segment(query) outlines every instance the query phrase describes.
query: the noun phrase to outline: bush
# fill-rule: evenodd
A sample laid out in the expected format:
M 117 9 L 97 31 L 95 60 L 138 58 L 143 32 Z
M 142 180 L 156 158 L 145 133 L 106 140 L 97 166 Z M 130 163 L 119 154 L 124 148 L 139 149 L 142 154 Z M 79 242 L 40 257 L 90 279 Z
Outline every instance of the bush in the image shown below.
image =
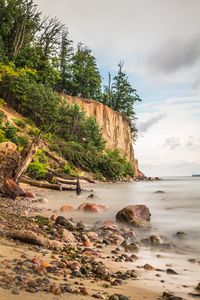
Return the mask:
M 27 124 L 26 123 L 23 119 L 14 119 L 14 123 L 19 127 L 24 129 L 25 127 L 26 129 Z
M 31 163 L 30 163 L 29 167 L 28 165 L 27 174 L 31 177 L 37 179 L 45 179 L 45 178 L 47 174 L 46 164 L 40 163 L 39 161 L 35 161 Z

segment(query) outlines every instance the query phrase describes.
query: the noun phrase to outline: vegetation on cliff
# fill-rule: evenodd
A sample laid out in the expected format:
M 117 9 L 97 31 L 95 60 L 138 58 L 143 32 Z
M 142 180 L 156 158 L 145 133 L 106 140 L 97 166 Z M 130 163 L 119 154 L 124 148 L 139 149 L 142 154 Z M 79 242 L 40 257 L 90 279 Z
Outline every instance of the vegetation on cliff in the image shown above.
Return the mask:
M 105 151 L 105 142 L 102 138 L 101 130 L 95 119 L 87 116 L 77 105 L 70 105 L 59 96 L 59 92 L 63 92 L 73 96 L 80 96 L 90 98 L 103 102 L 132 119 L 134 124 L 135 115 L 133 106 L 135 101 L 140 100 L 136 92 L 129 83 L 126 75 L 122 70 L 122 64 L 119 65 L 119 72 L 114 78 L 110 89 L 106 89 L 102 92 L 102 85 L 101 76 L 97 66 L 96 60 L 91 50 L 81 43 L 74 47 L 67 29 L 55 18 L 44 17 L 32 0 L 0 0 L 0 97 L 16 110 L 27 118 L 25 121 L 18 120 L 15 125 L 0 120 L 0 141 L 11 140 L 22 148 L 31 136 L 38 133 L 38 128 L 44 133 L 43 137 L 51 150 L 55 151 L 71 164 L 71 171 L 75 167 L 94 172 L 98 178 L 118 178 L 133 175 L 134 171 L 129 162 L 121 158 L 118 151 Z M 29 173 L 36 178 L 45 176 L 45 163 L 35 160 L 29 168 Z M 18 132 L 19 128 L 23 129 L 24 134 Z M 26 126 L 28 122 L 32 126 Z

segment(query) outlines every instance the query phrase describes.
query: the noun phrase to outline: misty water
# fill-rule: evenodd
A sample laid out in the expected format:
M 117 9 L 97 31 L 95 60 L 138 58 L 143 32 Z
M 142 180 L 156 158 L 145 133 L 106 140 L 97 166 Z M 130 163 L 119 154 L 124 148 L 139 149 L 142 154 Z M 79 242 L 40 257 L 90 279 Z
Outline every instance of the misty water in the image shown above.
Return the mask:
M 63 213 L 61 214 L 67 217 L 71 217 L 75 220 L 83 220 L 89 222 L 90 224 L 100 220 L 115 220 L 115 216 L 118 211 L 124 207 L 131 204 L 144 204 L 151 210 L 151 220 L 152 228 L 149 233 L 143 232 L 144 237 L 150 234 L 161 234 L 168 237 L 172 240 L 173 235 L 178 231 L 183 231 L 188 235 L 188 239 L 182 245 L 188 247 L 188 251 L 191 250 L 199 251 L 200 247 L 200 177 L 172 177 L 170 178 L 164 178 L 159 181 L 128 183 L 104 183 L 96 184 L 91 187 L 95 196 L 92 200 L 86 197 L 92 192 L 83 192 L 81 196 L 76 196 L 74 192 L 58 192 L 60 191 L 45 192 L 49 200 L 49 207 L 58 210 L 64 204 L 68 204 L 73 205 L 76 209 L 81 203 L 88 202 L 94 202 L 98 204 L 104 204 L 109 207 L 108 211 L 101 214 L 88 214 L 76 211 L 72 213 Z M 156 191 L 162 191 L 165 193 L 156 193 Z

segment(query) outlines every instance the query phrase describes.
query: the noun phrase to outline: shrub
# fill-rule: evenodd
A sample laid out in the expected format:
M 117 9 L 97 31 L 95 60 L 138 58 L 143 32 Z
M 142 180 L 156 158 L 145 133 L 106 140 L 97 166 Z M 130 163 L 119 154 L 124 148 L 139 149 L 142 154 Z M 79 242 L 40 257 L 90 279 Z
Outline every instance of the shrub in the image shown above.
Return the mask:
M 26 128 L 27 124 L 26 123 L 23 119 L 14 119 L 14 123 L 21 128 L 24 128 L 22 129 Z
M 46 164 L 40 163 L 39 161 L 35 161 L 31 163 L 30 163 L 27 170 L 28 175 L 33 178 L 38 179 L 45 179 L 45 178 L 47 174 Z

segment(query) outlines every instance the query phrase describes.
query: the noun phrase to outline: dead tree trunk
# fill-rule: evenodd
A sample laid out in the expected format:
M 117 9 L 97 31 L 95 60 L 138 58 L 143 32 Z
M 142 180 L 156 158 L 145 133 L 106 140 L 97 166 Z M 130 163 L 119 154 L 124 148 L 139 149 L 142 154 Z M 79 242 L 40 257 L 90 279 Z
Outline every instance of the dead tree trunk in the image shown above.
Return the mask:
M 17 168 L 15 174 L 14 179 L 16 183 L 19 183 L 22 176 L 26 171 L 28 167 L 28 166 L 32 160 L 34 155 L 35 155 L 39 147 L 40 138 L 40 134 L 26 147 L 25 147 L 21 155 L 21 157 Z

